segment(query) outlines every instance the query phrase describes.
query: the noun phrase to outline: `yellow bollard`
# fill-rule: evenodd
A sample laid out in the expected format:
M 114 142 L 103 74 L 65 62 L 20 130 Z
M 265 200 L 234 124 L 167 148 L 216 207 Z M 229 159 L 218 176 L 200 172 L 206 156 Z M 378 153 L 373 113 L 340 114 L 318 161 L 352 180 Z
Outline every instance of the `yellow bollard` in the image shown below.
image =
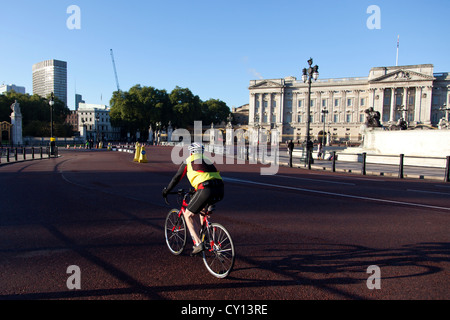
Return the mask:
M 143 147 L 142 145 L 141 152 L 139 160 L 139 163 L 147 163 L 148 161 L 145 149 L 144 145 Z
M 139 160 L 141 152 L 141 147 L 139 143 L 136 143 L 136 149 L 135 153 L 134 162 L 139 162 Z

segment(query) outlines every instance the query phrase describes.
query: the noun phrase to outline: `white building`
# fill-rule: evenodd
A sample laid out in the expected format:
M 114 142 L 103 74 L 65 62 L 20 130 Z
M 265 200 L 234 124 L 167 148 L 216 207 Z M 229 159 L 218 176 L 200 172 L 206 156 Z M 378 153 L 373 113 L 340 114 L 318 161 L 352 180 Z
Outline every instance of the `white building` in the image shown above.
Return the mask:
M 114 141 L 120 139 L 120 128 L 116 128 L 111 125 L 110 118 L 110 108 L 105 105 L 79 103 L 79 107 L 77 111 L 78 115 L 78 123 L 80 136 L 86 140 L 93 140 L 94 142 L 103 141 Z
M 15 91 L 16 93 L 25 94 L 25 87 L 19 86 L 13 85 L 15 84 L 12 84 L 8 85 L 0 85 L 0 94 L 4 94 L 11 91 Z
M 33 65 L 32 69 L 33 79 L 33 93 L 45 98 L 53 92 L 55 96 L 67 105 L 67 62 L 63 61 L 55 60 L 46 60 Z
M 437 126 L 441 118 L 445 118 L 450 99 L 450 77 L 448 73 L 434 73 L 434 67 L 430 64 L 419 65 L 372 68 L 368 77 L 329 79 L 320 79 L 312 83 L 310 111 L 311 129 L 311 137 L 317 140 L 321 139 L 325 127 L 325 136 L 331 136 L 332 141 L 357 141 L 361 140 L 360 129 L 366 120 L 366 110 L 373 107 L 375 111 L 380 112 L 382 125 L 386 127 L 396 125 L 400 118 L 405 119 L 410 127 L 425 126 Z M 308 84 L 298 80 L 293 76 L 281 79 L 251 80 L 249 89 L 250 93 L 249 127 L 259 126 L 262 130 L 270 130 L 276 128 L 282 132 L 283 140 L 305 141 L 306 137 Z

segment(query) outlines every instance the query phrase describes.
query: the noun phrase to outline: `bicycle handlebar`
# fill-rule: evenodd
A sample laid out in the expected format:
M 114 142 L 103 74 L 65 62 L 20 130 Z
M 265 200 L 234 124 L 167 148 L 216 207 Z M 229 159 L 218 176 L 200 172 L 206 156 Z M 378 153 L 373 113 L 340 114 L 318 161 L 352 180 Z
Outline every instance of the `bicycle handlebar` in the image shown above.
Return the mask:
M 170 205 L 169 201 L 167 199 L 167 195 L 180 195 L 189 194 L 193 195 L 196 192 L 195 189 L 179 189 L 176 191 L 168 192 L 164 198 L 165 201 L 167 205 Z

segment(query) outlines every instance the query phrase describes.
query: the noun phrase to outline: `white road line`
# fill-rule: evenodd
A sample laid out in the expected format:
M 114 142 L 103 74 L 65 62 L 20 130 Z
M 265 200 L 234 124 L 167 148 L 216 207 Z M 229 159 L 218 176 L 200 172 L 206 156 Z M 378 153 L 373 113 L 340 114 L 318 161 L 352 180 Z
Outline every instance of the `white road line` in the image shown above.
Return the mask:
M 407 191 L 412 192 L 425 193 L 430 194 L 434 194 L 450 196 L 450 193 L 440 192 L 436 192 L 420 190 L 408 189 L 407 190 Z
M 330 192 L 295 187 L 278 185 L 271 184 L 239 179 L 226 177 L 222 177 L 224 181 L 226 181 L 244 184 L 250 184 L 270 187 L 284 189 L 306 192 L 336 196 L 340 197 L 357 199 L 376 202 L 392 204 L 403 205 L 422 208 L 435 209 L 450 211 L 450 207 L 444 207 L 429 205 L 420 204 L 400 201 L 367 197 L 352 195 Z
M 338 182 L 334 181 L 317 179 L 304 178 L 296 177 L 281 175 L 275 175 L 278 177 L 288 178 L 291 179 L 302 180 L 318 182 L 328 184 L 338 184 L 354 186 L 356 185 L 353 183 Z
M 435 185 L 436 187 L 445 188 L 450 188 L 450 185 Z

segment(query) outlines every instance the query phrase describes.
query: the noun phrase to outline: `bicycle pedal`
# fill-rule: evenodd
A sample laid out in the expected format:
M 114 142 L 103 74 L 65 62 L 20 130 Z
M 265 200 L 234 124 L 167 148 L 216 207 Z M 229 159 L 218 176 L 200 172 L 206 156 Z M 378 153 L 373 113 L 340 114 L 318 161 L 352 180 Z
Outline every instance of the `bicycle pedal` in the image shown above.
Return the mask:
M 200 254 L 201 253 L 206 249 L 204 244 L 202 243 L 198 246 L 196 246 L 194 247 L 192 253 L 191 251 L 191 256 L 195 256 Z

